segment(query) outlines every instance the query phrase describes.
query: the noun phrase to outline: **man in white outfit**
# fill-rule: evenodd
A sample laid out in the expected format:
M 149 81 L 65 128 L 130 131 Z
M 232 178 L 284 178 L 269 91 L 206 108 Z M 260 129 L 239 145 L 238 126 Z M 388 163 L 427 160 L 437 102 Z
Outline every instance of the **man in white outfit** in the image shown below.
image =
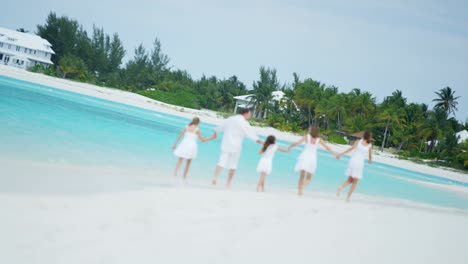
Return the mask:
M 240 114 L 229 117 L 224 123 L 216 128 L 215 133 L 214 131 L 216 137 L 219 132 L 224 131 L 221 147 L 221 155 L 217 166 L 215 172 L 212 183 L 216 185 L 218 176 L 224 168 L 229 170 L 229 176 L 227 186 L 229 188 L 232 179 L 236 171 L 241 151 L 244 138 L 248 137 L 259 144 L 264 144 L 258 137 L 248 121 L 250 119 L 251 115 L 250 109 L 242 109 Z

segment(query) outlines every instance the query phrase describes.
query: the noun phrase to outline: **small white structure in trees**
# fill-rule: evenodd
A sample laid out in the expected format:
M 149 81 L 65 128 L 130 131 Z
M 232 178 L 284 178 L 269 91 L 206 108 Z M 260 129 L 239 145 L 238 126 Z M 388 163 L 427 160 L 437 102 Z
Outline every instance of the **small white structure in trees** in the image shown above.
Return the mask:
M 253 94 L 249 94 L 247 95 L 235 96 L 234 99 L 236 103 L 235 106 L 234 113 L 237 113 L 237 109 L 240 108 L 246 108 L 253 109 L 253 110 L 255 114 L 255 106 L 253 98 Z M 271 95 L 272 95 L 272 102 L 270 103 L 277 102 L 281 102 L 286 94 L 282 91 L 273 91 Z
M 0 63 L 10 66 L 12 66 L 24 69 L 37 65 L 41 65 L 45 67 L 53 64 L 51 60 L 52 54 L 55 54 L 50 43 L 46 40 L 34 34 L 20 32 L 0 27 Z
M 456 135 L 459 144 L 466 141 L 467 139 L 468 141 L 468 132 L 467 130 L 463 130 L 458 132 L 457 131 Z

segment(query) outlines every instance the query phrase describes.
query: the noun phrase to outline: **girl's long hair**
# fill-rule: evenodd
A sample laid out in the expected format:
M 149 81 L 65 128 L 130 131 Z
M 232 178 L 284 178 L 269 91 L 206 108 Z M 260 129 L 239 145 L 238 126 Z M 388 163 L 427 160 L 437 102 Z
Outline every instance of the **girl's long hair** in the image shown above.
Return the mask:
M 319 136 L 319 127 L 315 125 L 314 125 L 310 127 L 309 130 L 309 134 L 314 138 L 320 137 Z
M 271 135 L 269 136 L 268 136 L 264 143 L 263 147 L 262 148 L 261 152 L 264 153 L 270 145 L 275 144 L 275 136 Z
M 198 125 L 200 123 L 200 119 L 198 117 L 194 117 L 190 123 L 189 122 L 189 126 L 194 125 Z
M 368 144 L 372 142 L 371 141 L 372 133 L 368 130 L 364 132 L 363 139 L 366 140 L 366 141 Z

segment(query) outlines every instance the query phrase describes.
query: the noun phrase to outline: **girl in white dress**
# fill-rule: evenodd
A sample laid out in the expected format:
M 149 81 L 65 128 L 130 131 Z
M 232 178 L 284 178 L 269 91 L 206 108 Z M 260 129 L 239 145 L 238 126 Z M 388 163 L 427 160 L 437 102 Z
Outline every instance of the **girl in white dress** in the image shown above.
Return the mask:
M 184 159 L 187 161 L 183 177 L 185 180 L 191 164 L 192 159 L 196 158 L 198 146 L 197 145 L 197 139 L 199 139 L 203 142 L 209 141 L 215 138 L 215 135 L 209 138 L 205 138 L 202 136 L 198 126 L 200 122 L 199 118 L 195 117 L 188 126 L 184 128 L 178 137 L 172 148 L 174 151 L 174 155 L 178 157 L 178 161 L 174 172 L 174 176 L 177 176 L 179 170 L 182 164 Z M 177 144 L 182 137 L 183 135 L 183 139 L 177 147 Z
M 300 173 L 300 177 L 298 185 L 299 193 L 298 191 L 299 196 L 303 196 L 303 188 L 309 184 L 312 178 L 315 173 L 317 165 L 317 150 L 320 144 L 328 151 L 334 155 L 336 155 L 329 146 L 325 144 L 323 140 L 319 136 L 319 129 L 316 125 L 309 128 L 309 133 L 305 135 L 302 139 L 292 144 L 289 148 L 290 149 L 294 148 L 300 144 L 304 143 L 304 147 L 303 151 L 298 158 L 295 168 L 295 171 Z M 307 174 L 306 180 L 304 181 L 305 174 Z
M 283 149 L 279 147 L 275 143 L 276 140 L 274 136 L 270 135 L 267 138 L 262 148 L 259 153 L 262 156 L 257 166 L 256 172 L 261 174 L 261 176 L 256 189 L 257 192 L 261 191 L 264 192 L 264 184 L 266 176 L 271 173 L 272 169 L 272 162 L 275 152 L 278 151 L 287 153 L 291 151 L 288 149 Z
M 364 160 L 365 162 L 366 155 L 368 155 L 368 163 L 371 164 L 372 162 L 372 151 L 371 136 L 371 132 L 367 131 L 363 134 L 363 139 L 359 140 L 356 140 L 352 147 L 337 156 L 337 159 L 339 159 L 344 155 L 354 150 L 349 161 L 348 166 L 346 170 L 346 175 L 348 178 L 337 190 L 337 196 L 339 197 L 343 188 L 352 183 L 352 185 L 347 196 L 346 202 L 349 202 L 352 194 L 355 189 L 358 182 L 363 176 Z

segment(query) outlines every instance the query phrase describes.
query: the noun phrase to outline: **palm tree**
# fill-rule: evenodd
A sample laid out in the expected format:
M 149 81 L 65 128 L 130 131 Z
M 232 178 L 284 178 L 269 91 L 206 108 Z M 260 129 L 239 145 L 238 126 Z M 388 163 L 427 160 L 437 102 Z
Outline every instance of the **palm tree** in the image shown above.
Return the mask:
M 328 117 L 333 119 L 337 121 L 337 125 L 339 130 L 341 130 L 342 122 L 346 117 L 346 95 L 344 94 L 336 94 L 327 100 L 320 103 L 318 107 L 318 112 L 322 112 Z
M 256 112 L 258 117 L 266 118 L 266 114 L 270 107 L 273 98 L 272 93 L 280 88 L 279 82 L 278 82 L 275 69 L 266 68 L 262 66 L 260 69 L 260 80 L 253 83 L 253 93 L 249 100 L 254 104 Z
M 407 99 L 404 97 L 401 90 L 397 90 L 393 92 L 391 96 L 386 97 L 384 100 L 383 105 L 390 106 L 388 105 L 394 106 L 400 108 L 402 108 L 406 106 Z
M 357 88 L 354 88 L 348 95 L 350 99 L 351 105 L 351 112 L 355 114 L 362 114 L 368 116 L 374 112 L 376 108 L 376 102 L 375 104 L 376 99 L 372 95 L 370 92 L 361 92 L 361 90 Z
M 458 111 L 457 106 L 458 104 L 457 99 L 461 98 L 460 97 L 460 96 L 455 97 L 455 91 L 451 89 L 451 88 L 447 86 L 439 91 L 434 93 L 439 97 L 435 99 L 432 100 L 436 103 L 435 107 L 444 109 L 448 114 L 455 114 L 455 111 Z
M 399 149 L 403 146 L 405 139 L 408 144 L 408 148 L 413 149 L 419 149 L 421 152 L 422 143 L 419 147 L 417 142 L 424 143 L 424 137 L 422 133 L 422 129 L 425 121 L 427 120 L 425 115 L 427 110 L 427 105 L 421 104 L 411 103 L 404 108 L 405 113 L 404 118 L 405 118 L 406 128 L 403 132 L 403 139 L 400 144 Z
M 448 128 L 448 124 L 447 120 L 448 114 L 443 108 L 438 107 L 428 113 L 428 118 L 424 128 L 422 132 L 425 135 L 426 139 L 430 139 L 431 143 L 428 151 L 433 151 L 435 146 L 436 142 L 443 138 L 444 131 Z
M 390 107 L 388 108 L 383 109 L 383 111 L 378 115 L 378 119 L 383 123 L 380 124 L 385 126 L 383 141 L 382 139 L 381 151 L 383 151 L 387 138 L 388 133 L 392 125 L 399 126 L 400 126 L 405 123 L 404 122 L 403 115 L 404 115 L 403 110 L 399 108 Z
M 346 119 L 345 125 L 343 126 L 343 130 L 351 133 L 358 132 L 370 129 L 372 128 L 372 123 L 370 123 L 368 119 L 363 116 L 358 114 L 359 115 L 354 115 Z
M 323 97 L 325 89 L 325 85 L 317 81 L 311 79 L 307 79 L 303 82 L 301 82 L 296 85 L 295 94 L 295 98 L 298 105 L 302 110 L 307 110 L 308 121 L 308 125 L 310 126 L 314 118 L 315 109 Z

